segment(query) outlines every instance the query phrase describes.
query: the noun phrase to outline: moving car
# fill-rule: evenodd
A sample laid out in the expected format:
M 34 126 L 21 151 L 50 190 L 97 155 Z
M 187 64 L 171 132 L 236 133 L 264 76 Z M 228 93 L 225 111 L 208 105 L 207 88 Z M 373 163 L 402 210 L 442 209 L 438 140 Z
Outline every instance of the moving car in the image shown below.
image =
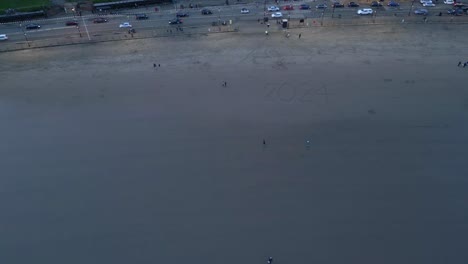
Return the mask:
M 169 20 L 169 24 L 173 25 L 176 24 L 182 24 L 183 23 L 182 20 L 179 19 L 179 18 L 176 18 L 172 19 L 170 22 Z
M 180 11 L 176 13 L 176 17 L 187 17 L 190 15 L 186 12 Z
M 455 9 L 451 9 L 447 11 L 448 14 L 456 16 L 460 16 L 463 15 L 463 10 L 459 8 Z
M 374 1 L 369 5 L 372 7 L 382 7 L 382 3 L 375 1 Z
M 148 19 L 148 16 L 145 14 L 137 14 L 136 17 L 137 20 L 143 20 Z
M 429 2 L 424 2 L 422 5 L 425 7 L 433 7 L 436 5 L 431 1 L 427 1 Z
M 241 10 L 241 14 L 246 14 L 250 13 L 249 9 L 245 8 L 242 8 Z
M 294 10 L 294 9 L 293 5 L 285 5 L 287 6 L 283 6 L 283 10 Z
M 66 26 L 78 26 L 78 22 L 76 21 L 67 21 L 66 24 Z
M 208 9 L 203 9 L 201 12 L 202 15 L 211 15 L 212 13 L 212 11 Z
M 401 5 L 399 3 L 392 1 L 390 1 L 387 5 L 387 6 L 394 7 L 398 7 Z
M 95 18 L 93 21 L 93 23 L 104 23 L 108 22 L 108 20 L 104 18 Z
M 307 10 L 311 8 L 310 7 L 308 4 L 301 4 L 299 8 L 299 9 L 303 10 Z
M 350 2 L 348 5 L 348 7 L 360 7 L 358 6 L 360 5 L 355 2 Z
M 327 5 L 325 4 L 318 4 L 316 7 L 316 9 L 326 9 L 327 7 Z
M 363 9 L 359 9 L 357 12 L 358 15 L 369 15 L 373 14 L 373 10 L 369 8 L 365 8 Z
M 29 24 L 24 27 L 28 30 L 34 29 L 38 29 L 42 27 L 41 26 L 37 24 Z
M 343 4 L 339 2 L 335 2 L 332 4 L 332 8 L 339 8 L 344 7 L 344 4 Z
M 416 9 L 414 12 L 414 14 L 419 15 L 428 15 L 428 11 L 427 9 L 423 9 L 419 8 L 420 9 Z
M 132 26 L 129 22 L 125 22 L 121 24 L 120 23 L 119 28 L 131 28 Z
M 454 1 L 452 0 L 444 0 L 444 4 L 454 5 L 452 4 L 454 4 Z
M 0 34 L 0 41 L 8 40 L 8 38 L 6 34 Z
M 270 12 L 275 12 L 280 10 L 279 7 L 275 6 L 271 6 L 266 9 Z
M 283 16 L 281 12 L 274 12 L 276 13 L 272 13 L 271 17 L 272 15 L 272 18 L 281 18 Z

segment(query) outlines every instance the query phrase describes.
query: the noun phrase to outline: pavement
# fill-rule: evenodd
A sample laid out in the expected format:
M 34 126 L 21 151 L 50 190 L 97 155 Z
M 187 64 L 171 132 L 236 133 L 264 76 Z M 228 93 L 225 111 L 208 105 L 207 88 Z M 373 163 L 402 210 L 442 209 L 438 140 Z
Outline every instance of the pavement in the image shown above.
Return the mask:
M 171 5 L 160 6 L 159 11 L 155 11 L 153 7 L 119 10 L 112 14 L 103 14 L 84 13 L 81 17 L 69 15 L 40 20 L 1 24 L 0 33 L 8 35 L 10 39 L 1 43 L 0 51 L 4 51 L 44 46 L 79 43 L 90 41 L 102 41 L 124 39 L 132 36 L 127 33 L 128 29 L 118 27 L 124 22 L 130 22 L 135 30 L 134 38 L 144 38 L 150 36 L 161 36 L 173 30 L 174 26 L 167 23 L 174 18 L 179 9 Z M 388 24 L 423 23 L 427 24 L 440 23 L 463 23 L 468 22 L 468 16 L 453 17 L 446 14 L 438 16 L 439 12 L 446 12 L 447 5 L 440 4 L 430 9 L 430 14 L 425 21 L 424 17 L 411 14 L 415 7 L 404 5 L 398 8 L 386 7 L 377 8 L 372 16 L 360 16 L 355 13 L 358 8 L 343 8 L 319 10 L 314 9 L 308 10 L 299 10 L 298 6 L 303 3 L 309 3 L 313 8 L 314 2 L 298 2 L 292 2 L 296 9 L 289 11 L 282 11 L 284 18 L 290 19 L 290 27 L 308 27 L 345 25 Z M 269 12 L 264 12 L 264 6 L 250 1 L 249 3 L 213 6 L 209 8 L 213 11 L 213 15 L 204 15 L 200 13 L 202 8 L 182 9 L 190 15 L 182 18 L 183 22 L 180 33 L 189 34 L 217 31 L 230 31 L 234 30 L 264 32 L 257 30 L 259 20 L 263 20 L 264 16 L 270 17 L 270 25 L 277 22 L 271 19 Z M 24 25 L 32 22 L 41 24 L 41 30 L 25 30 Z M 229 28 L 219 28 L 213 27 L 212 22 L 229 21 Z M 105 17 L 110 21 L 102 24 L 91 23 L 95 17 Z M 135 20 L 134 14 L 146 13 L 150 19 L 144 20 Z M 79 23 L 78 27 L 64 25 L 67 20 L 75 20 Z M 240 14 L 240 10 L 243 6 L 250 10 L 250 14 Z M 271 27 L 270 32 L 284 30 L 280 27 Z M 305 23 L 298 23 L 302 19 Z

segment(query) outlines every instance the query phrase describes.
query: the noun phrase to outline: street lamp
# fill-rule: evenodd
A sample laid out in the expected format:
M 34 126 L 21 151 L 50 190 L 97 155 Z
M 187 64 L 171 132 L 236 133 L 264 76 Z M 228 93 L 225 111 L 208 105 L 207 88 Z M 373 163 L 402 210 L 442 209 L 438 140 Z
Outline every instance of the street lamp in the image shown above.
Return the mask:
M 20 22 L 20 27 L 22 31 L 28 46 L 29 48 L 30 46 L 30 45 L 29 41 L 27 37 L 27 35 L 23 28 L 21 23 Z
M 411 14 L 414 4 L 415 0 L 413 0 L 409 11 L 408 16 L 411 16 Z
M 82 36 L 79 25 L 78 25 L 75 27 L 79 30 L 78 31 L 81 39 Z

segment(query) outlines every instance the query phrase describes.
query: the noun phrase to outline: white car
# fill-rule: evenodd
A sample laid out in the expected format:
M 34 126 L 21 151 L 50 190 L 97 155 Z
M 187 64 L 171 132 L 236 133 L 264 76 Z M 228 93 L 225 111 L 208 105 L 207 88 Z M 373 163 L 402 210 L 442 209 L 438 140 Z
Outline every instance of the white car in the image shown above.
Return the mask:
M 8 40 L 8 38 L 6 34 L 0 34 L 0 41 L 4 40 Z
M 373 14 L 373 10 L 369 8 L 365 8 L 363 9 L 359 9 L 357 12 L 358 15 L 369 15 Z
M 129 22 L 125 22 L 121 24 L 120 23 L 119 28 L 131 28 L 132 26 Z
M 429 1 L 428 2 L 424 2 L 422 5 L 425 7 L 434 7 L 435 5 L 433 2 Z
M 268 11 L 271 12 L 279 11 L 281 9 L 279 7 L 275 6 L 270 6 L 269 8 L 268 6 Z
M 245 8 L 242 8 L 241 10 L 241 14 L 246 14 L 250 13 L 249 9 Z
M 273 19 L 274 18 L 281 18 L 283 16 L 281 12 L 278 12 L 274 13 L 271 15 Z
M 454 3 L 454 1 L 452 0 L 444 0 L 444 4 L 453 5 Z

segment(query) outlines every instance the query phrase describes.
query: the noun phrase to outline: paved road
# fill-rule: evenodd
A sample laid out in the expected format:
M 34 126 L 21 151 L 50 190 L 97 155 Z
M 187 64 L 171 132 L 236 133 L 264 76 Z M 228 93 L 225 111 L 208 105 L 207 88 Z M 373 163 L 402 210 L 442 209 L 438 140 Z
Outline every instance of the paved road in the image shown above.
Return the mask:
M 80 17 L 69 17 L 55 18 L 37 21 L 41 25 L 41 29 L 35 30 L 25 30 L 25 24 L 16 23 L 12 23 L 0 25 L 0 33 L 9 35 L 10 41 L 18 42 L 27 40 L 32 41 L 36 40 L 53 38 L 74 37 L 81 35 L 81 37 L 90 37 L 107 34 L 121 34 L 125 33 L 129 30 L 125 28 L 119 28 L 119 25 L 124 22 L 130 22 L 136 31 L 156 29 L 168 29 L 175 28 L 176 26 L 168 24 L 168 21 L 174 18 L 177 10 L 172 6 L 167 6 L 158 12 L 154 12 L 154 9 L 126 10 L 118 14 L 104 16 L 108 19 L 108 23 L 97 24 L 93 23 L 93 19 L 99 15 L 91 14 Z M 417 8 L 423 8 L 419 2 L 415 2 L 413 8 L 410 3 L 406 3 L 399 7 L 391 7 L 385 6 L 377 8 L 373 8 L 375 12 L 374 15 L 366 16 L 360 16 L 356 14 L 358 9 L 369 7 L 361 5 L 359 8 L 351 8 L 347 7 L 334 9 L 330 8 L 331 2 L 327 1 L 329 8 L 322 10 L 318 10 L 314 7 L 320 2 L 292 2 L 279 5 L 281 8 L 286 5 L 291 4 L 294 6 L 294 10 L 286 11 L 282 9 L 283 17 L 294 19 L 309 18 L 360 19 L 364 20 L 373 19 L 380 17 L 385 17 L 396 16 L 404 18 L 410 15 L 415 16 L 412 11 Z M 182 27 L 210 27 L 212 23 L 217 21 L 232 20 L 234 24 L 243 21 L 255 21 L 266 16 L 271 17 L 271 13 L 264 12 L 264 4 L 251 3 L 240 5 L 218 6 L 208 7 L 213 11 L 213 15 L 202 15 L 199 9 L 184 9 L 190 16 L 182 18 L 183 22 Z M 429 17 L 436 16 L 441 12 L 447 17 L 447 10 L 452 6 L 443 4 L 438 4 L 434 7 L 426 7 L 429 11 Z M 150 17 L 146 20 L 136 20 L 134 14 L 144 12 Z M 79 22 L 79 27 L 71 26 L 65 26 L 66 21 L 75 20 Z M 311 10 L 298 10 L 301 3 L 306 3 L 311 6 Z M 239 10 L 243 7 L 250 9 L 250 14 L 241 14 Z M 464 16 L 455 19 L 463 19 Z

